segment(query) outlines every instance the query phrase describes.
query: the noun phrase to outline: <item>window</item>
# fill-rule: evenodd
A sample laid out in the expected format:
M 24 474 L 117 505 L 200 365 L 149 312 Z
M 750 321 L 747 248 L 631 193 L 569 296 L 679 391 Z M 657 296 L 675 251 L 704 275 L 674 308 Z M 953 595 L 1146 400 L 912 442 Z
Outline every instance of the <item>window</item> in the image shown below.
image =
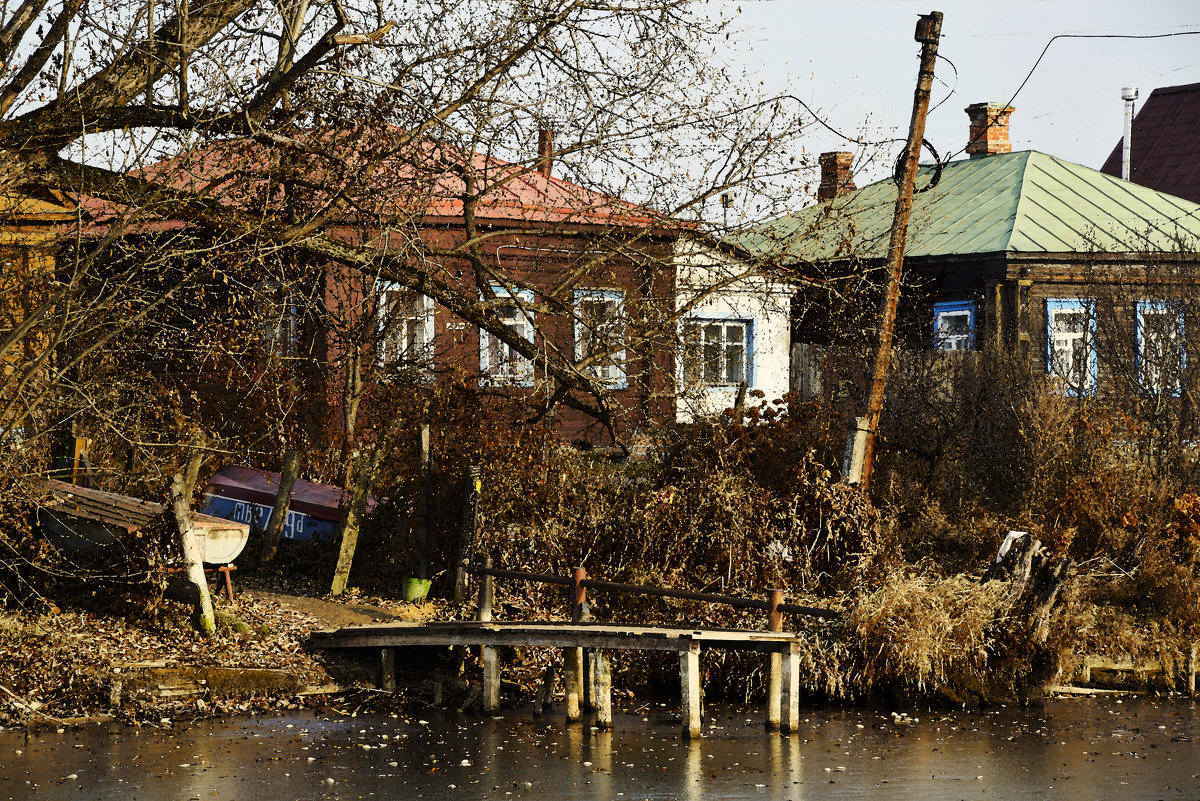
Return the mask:
M 575 309 L 575 359 L 581 361 L 594 357 L 598 359 L 586 368 L 588 374 L 613 389 L 623 389 L 627 387 L 624 344 L 625 340 L 624 295 L 619 291 L 591 290 L 577 290 L 574 297 Z
M 1137 362 L 1139 383 L 1145 391 L 1154 394 L 1180 395 L 1185 364 L 1184 335 L 1184 311 L 1176 305 L 1161 301 L 1142 300 L 1137 303 Z
M 533 386 L 534 374 L 533 361 L 517 353 L 508 345 L 481 329 L 479 333 L 480 353 L 480 369 L 484 376 L 480 384 L 487 385 Z M 533 293 L 527 289 L 513 293 L 501 287 L 492 287 L 500 303 L 494 309 L 506 326 L 518 336 L 532 342 L 535 334 L 533 312 L 522 308 L 516 301 L 526 305 L 533 303 Z
M 255 288 L 256 309 L 255 318 L 258 324 L 260 344 L 267 353 L 276 356 L 287 357 L 296 355 L 298 340 L 298 311 L 296 299 L 285 284 L 277 281 L 269 281 L 258 284 Z
M 750 384 L 750 322 L 742 320 L 689 320 L 684 322 L 684 379 L 686 384 L 714 386 Z
M 1065 392 L 1069 395 L 1078 397 L 1090 394 L 1095 388 L 1097 376 L 1097 365 L 1095 335 L 1095 320 L 1092 301 L 1080 299 L 1046 300 L 1047 322 L 1047 370 L 1050 375 L 1063 381 Z
M 432 366 L 432 352 L 434 332 L 434 305 L 431 299 L 410 289 L 388 282 L 380 282 L 378 292 L 378 314 L 380 338 L 379 351 L 379 363 L 406 363 L 428 368 Z
M 974 343 L 975 315 L 975 303 L 968 301 L 963 302 L 946 302 L 934 304 L 934 347 L 939 350 L 958 351 L 972 350 Z

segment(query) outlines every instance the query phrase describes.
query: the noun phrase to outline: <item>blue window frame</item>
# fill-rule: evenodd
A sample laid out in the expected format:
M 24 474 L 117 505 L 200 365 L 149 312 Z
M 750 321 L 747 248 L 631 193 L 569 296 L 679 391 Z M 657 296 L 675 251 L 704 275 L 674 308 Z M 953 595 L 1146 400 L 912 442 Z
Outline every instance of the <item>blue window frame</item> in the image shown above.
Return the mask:
M 1182 389 L 1186 362 L 1184 312 L 1179 304 L 1154 300 L 1139 300 L 1137 304 L 1136 332 L 1137 350 L 1136 355 L 1138 380 L 1142 391 L 1154 395 L 1180 396 Z
M 534 365 L 532 360 L 518 353 L 507 344 L 481 329 L 479 333 L 481 386 L 514 386 L 531 387 L 534 383 Z M 528 307 L 535 300 L 532 290 L 518 290 L 513 292 L 503 287 L 495 286 L 491 288 L 499 301 L 494 310 L 508 328 L 524 339 L 533 342 L 535 337 L 534 314 Z
M 937 302 L 934 307 L 934 348 L 941 350 L 966 351 L 974 348 L 976 318 L 976 307 L 973 301 Z
M 611 389 L 627 389 L 626 366 L 624 292 L 616 290 L 581 289 L 574 292 L 574 314 L 575 356 L 576 362 L 595 357 L 595 360 L 586 367 L 586 373 Z
M 749 387 L 753 387 L 754 373 L 754 323 L 750 319 L 693 317 L 683 321 L 683 346 L 682 379 L 685 386 L 736 386 L 744 382 Z
M 1095 390 L 1098 374 L 1098 364 L 1096 346 L 1096 323 L 1093 300 L 1073 298 L 1046 300 L 1046 313 L 1047 371 L 1049 375 L 1062 381 L 1064 393 L 1075 398 L 1089 395 Z

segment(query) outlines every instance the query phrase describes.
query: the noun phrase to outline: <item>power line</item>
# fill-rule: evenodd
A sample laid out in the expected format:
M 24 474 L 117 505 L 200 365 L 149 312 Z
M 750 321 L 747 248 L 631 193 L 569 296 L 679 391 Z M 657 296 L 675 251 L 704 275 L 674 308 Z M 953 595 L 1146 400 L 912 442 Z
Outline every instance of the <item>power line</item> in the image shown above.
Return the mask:
M 1192 31 L 1177 31 L 1160 34 L 1058 34 L 1050 38 L 1031 68 L 1013 94 L 1004 106 L 1010 106 L 1029 81 L 1054 42 L 1061 39 L 1126 39 L 1139 40 L 1158 39 L 1182 36 L 1200 35 L 1200 30 Z M 965 151 L 965 147 L 946 156 L 946 162 Z M 993 118 L 982 131 L 985 132 L 996 124 L 997 118 Z

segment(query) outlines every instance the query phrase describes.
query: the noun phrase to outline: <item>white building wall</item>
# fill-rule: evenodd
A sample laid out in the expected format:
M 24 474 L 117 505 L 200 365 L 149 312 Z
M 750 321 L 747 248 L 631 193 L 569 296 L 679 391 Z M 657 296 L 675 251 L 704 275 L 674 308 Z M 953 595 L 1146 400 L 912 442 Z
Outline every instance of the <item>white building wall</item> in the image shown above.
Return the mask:
M 749 375 L 746 404 L 751 405 L 780 398 L 789 390 L 790 350 L 790 301 L 793 291 L 791 287 L 759 276 L 746 264 L 693 242 L 684 241 L 677 246 L 677 308 L 680 314 L 676 376 L 677 388 L 677 420 L 681 423 L 720 413 L 736 404 L 738 385 L 687 385 L 684 370 L 684 326 L 689 319 L 748 321 L 751 331 L 748 357 Z M 760 399 L 749 395 L 754 390 L 761 390 L 766 397 Z

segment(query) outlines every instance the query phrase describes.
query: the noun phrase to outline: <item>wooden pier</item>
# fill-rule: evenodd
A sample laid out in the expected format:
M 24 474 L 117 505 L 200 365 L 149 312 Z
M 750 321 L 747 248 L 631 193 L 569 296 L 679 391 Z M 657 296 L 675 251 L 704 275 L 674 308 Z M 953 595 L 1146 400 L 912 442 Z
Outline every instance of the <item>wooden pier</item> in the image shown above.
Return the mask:
M 483 654 L 483 710 L 494 711 L 499 705 L 500 674 L 496 650 L 500 646 L 562 648 L 564 658 L 568 721 L 581 721 L 586 698 L 593 699 L 597 726 L 608 729 L 612 722 L 611 679 L 611 653 L 615 651 L 674 651 L 679 655 L 683 732 L 691 738 L 701 734 L 701 651 L 718 649 L 767 653 L 770 665 L 766 722 L 768 729 L 789 733 L 797 730 L 799 719 L 799 636 L 782 630 L 782 615 L 787 612 L 830 618 L 837 615 L 833 611 L 785 604 L 783 591 L 773 591 L 768 601 L 586 580 L 586 572 L 578 568 L 570 578 L 497 570 L 487 565 L 468 570 L 480 575 L 479 620 L 356 626 L 312 634 L 311 643 L 320 648 L 378 649 L 380 659 L 381 686 L 394 691 L 394 648 L 421 646 L 478 646 Z M 767 630 L 715 629 L 587 623 L 585 595 L 587 588 L 632 592 L 768 610 Z M 492 579 L 498 577 L 571 585 L 571 623 L 492 621 Z

